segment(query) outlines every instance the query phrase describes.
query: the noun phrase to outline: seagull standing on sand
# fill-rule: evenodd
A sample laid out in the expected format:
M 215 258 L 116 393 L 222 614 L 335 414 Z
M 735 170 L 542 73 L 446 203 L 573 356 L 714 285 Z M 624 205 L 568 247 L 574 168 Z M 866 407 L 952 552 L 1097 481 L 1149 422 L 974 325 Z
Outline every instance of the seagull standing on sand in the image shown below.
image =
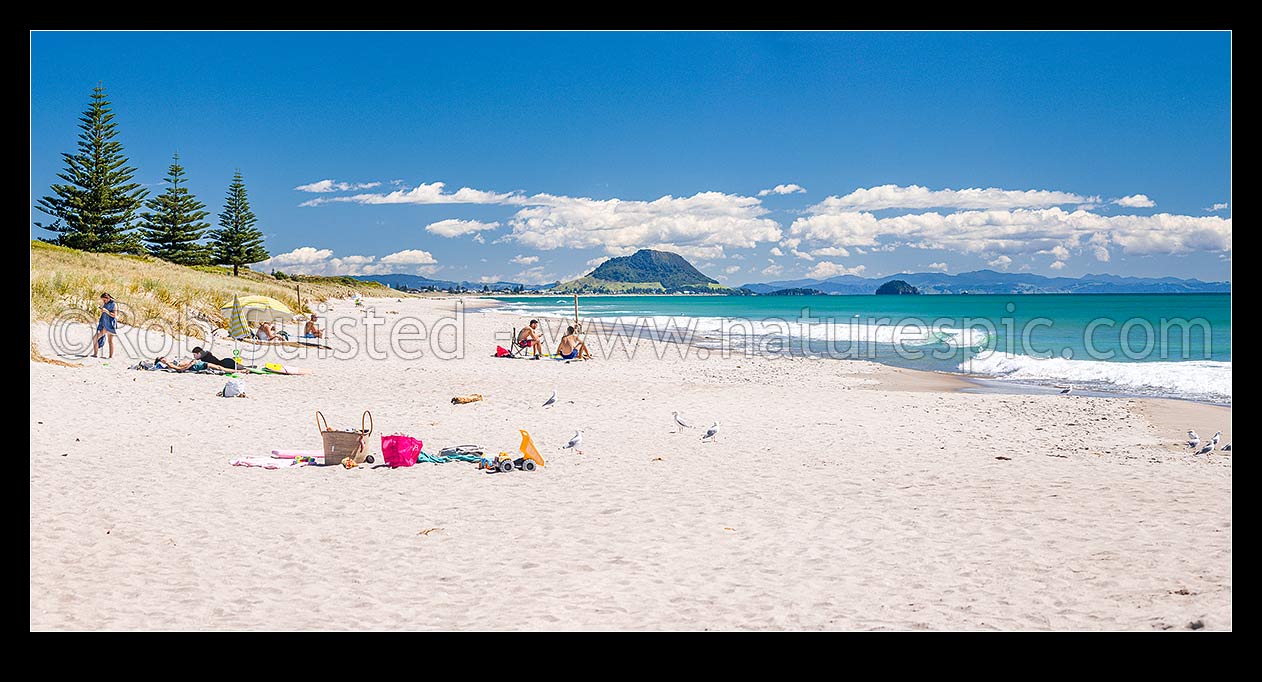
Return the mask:
M 716 440 L 720 425 L 717 421 L 705 432 L 701 439 L 704 443 L 708 438 L 712 443 Z
M 679 433 L 682 428 L 692 428 L 692 425 L 688 423 L 680 417 L 678 411 L 672 412 L 672 416 L 675 422 L 679 428 L 676 429 L 675 433 Z
M 1064 395 L 1068 395 L 1072 393 L 1074 387 L 1070 386 L 1069 386 L 1060 391 L 1060 394 Z
M 1221 449 L 1221 451 L 1231 451 L 1232 447 L 1230 443 L 1229 444 L 1225 444 Z
M 1200 438 L 1198 434 L 1193 430 L 1188 430 L 1188 439 L 1187 444 L 1190 449 L 1195 449 L 1199 447 L 1200 443 Z
M 555 388 L 549 397 L 542 406 L 546 408 L 554 404 L 556 401 L 557 394 Z
M 1220 440 L 1221 436 L 1221 431 L 1216 431 L 1210 442 L 1212 446 L 1217 446 Z
M 1206 455 L 1213 451 L 1214 447 L 1213 443 L 1208 443 L 1195 453 L 1198 455 Z
M 578 454 L 582 454 L 582 450 L 580 449 L 583 438 L 582 431 L 580 428 L 564 447 L 561 449 L 574 449 Z

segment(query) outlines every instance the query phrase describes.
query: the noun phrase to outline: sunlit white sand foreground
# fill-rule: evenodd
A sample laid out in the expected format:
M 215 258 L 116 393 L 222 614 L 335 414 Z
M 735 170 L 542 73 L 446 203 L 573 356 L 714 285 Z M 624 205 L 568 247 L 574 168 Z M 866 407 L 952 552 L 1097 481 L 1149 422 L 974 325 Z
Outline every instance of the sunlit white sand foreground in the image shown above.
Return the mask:
M 1232 627 L 1232 461 L 1229 452 L 1197 458 L 1178 446 L 1184 430 L 1229 431 L 1231 410 L 1185 403 L 1050 395 L 953 393 L 957 380 L 847 361 L 635 355 L 581 363 L 495 359 L 493 336 L 523 322 L 488 312 L 466 317 L 463 359 L 301 356 L 284 362 L 313 369 L 313 376 L 250 376 L 246 399 L 216 398 L 222 377 L 127 370 L 128 360 L 88 361 L 79 369 L 31 363 L 30 620 L 31 629 L 1175 629 Z M 337 427 L 350 426 L 371 409 L 379 434 L 404 433 L 423 439 L 426 451 L 469 442 L 511 451 L 527 428 L 549 461 L 539 472 L 486 475 L 468 464 L 421 465 L 407 469 L 319 467 L 269 470 L 228 466 L 231 458 L 278 448 L 318 449 L 317 408 Z M 386 320 L 407 314 L 431 321 L 450 312 L 451 300 L 368 300 Z M 560 449 L 578 427 L 586 431 L 582 454 Z M 717 419 L 723 425 L 717 444 L 700 443 L 701 430 Z M 702 428 L 673 434 L 675 409 Z M 450 397 L 475 392 L 485 401 L 453 406 Z M 32 331 L 49 356 L 46 326 Z M 330 317 L 359 312 L 339 302 Z M 539 407 L 555 387 L 558 404 Z

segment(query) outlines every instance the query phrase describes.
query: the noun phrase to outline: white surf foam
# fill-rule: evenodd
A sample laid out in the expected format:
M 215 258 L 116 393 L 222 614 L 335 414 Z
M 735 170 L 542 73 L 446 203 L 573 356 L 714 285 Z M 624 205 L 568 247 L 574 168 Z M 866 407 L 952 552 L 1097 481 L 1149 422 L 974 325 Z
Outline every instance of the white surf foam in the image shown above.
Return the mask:
M 1231 361 L 1180 361 L 1122 362 L 1053 358 L 1041 359 L 1028 356 L 1002 353 L 986 353 L 961 363 L 957 369 L 965 372 L 990 375 L 1007 379 L 1035 381 L 1057 381 L 1065 384 L 1105 387 L 1148 394 L 1169 395 L 1188 398 L 1230 401 L 1232 393 Z

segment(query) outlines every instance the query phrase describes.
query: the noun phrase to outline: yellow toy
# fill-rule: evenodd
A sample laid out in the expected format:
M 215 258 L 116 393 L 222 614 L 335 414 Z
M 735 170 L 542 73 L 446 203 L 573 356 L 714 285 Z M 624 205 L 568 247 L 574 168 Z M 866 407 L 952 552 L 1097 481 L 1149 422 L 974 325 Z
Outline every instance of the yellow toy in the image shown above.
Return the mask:
M 517 469 L 528 471 L 535 471 L 537 467 L 544 467 L 544 459 L 534 444 L 530 434 L 525 430 L 519 430 L 522 437 L 519 447 L 522 457 L 514 459 L 506 452 L 501 452 L 492 459 L 483 458 L 478 465 L 479 469 L 487 469 L 489 473 L 498 472 L 507 473 Z

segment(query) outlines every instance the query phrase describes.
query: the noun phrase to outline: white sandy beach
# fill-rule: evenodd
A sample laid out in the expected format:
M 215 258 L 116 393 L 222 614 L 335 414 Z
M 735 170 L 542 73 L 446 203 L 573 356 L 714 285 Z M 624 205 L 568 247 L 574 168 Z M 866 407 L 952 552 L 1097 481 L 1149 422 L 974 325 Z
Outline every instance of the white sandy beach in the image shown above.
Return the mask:
M 444 629 L 897 629 L 1165 629 L 1232 629 L 1232 453 L 1195 458 L 1179 445 L 1187 427 L 1231 441 L 1231 410 L 1176 401 L 952 392 L 963 380 L 852 361 L 640 354 L 581 363 L 495 359 L 491 353 L 523 319 L 471 311 L 466 317 L 464 358 L 322 357 L 312 350 L 282 362 L 314 370 L 311 376 L 249 376 L 247 399 L 216 398 L 223 377 L 127 370 L 139 357 L 65 367 L 31 362 L 30 627 L 37 630 Z M 356 426 L 365 408 L 376 417 L 371 449 L 379 453 L 379 434 L 403 433 L 423 439 L 427 453 L 464 442 L 515 451 L 519 429 L 528 429 L 549 462 L 538 472 L 488 475 L 463 462 L 401 469 L 316 467 L 270 470 L 229 466 L 228 460 L 277 448 L 320 449 L 316 409 L 336 427 Z M 430 321 L 450 312 L 452 300 L 367 300 L 387 320 L 408 314 Z M 578 427 L 586 430 L 582 454 L 560 449 Z M 717 444 L 700 443 L 701 431 L 715 419 L 723 424 Z M 673 434 L 672 409 L 701 427 Z M 34 325 L 31 335 L 52 358 L 46 325 Z M 486 401 L 452 406 L 451 396 L 480 392 Z M 336 302 L 330 318 L 358 313 L 348 302 Z M 554 387 L 558 405 L 539 407 Z M 220 339 L 212 350 L 229 355 L 231 346 Z

